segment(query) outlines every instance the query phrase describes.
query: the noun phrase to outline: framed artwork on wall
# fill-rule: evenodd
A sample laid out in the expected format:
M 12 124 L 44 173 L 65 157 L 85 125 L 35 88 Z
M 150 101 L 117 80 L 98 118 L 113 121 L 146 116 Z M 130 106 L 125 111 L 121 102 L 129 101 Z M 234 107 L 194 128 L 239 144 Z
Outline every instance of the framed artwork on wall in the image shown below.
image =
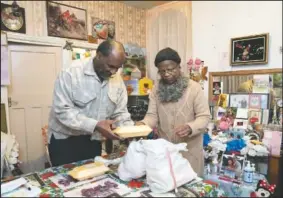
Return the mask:
M 25 9 L 20 7 L 17 4 L 15 9 L 14 7 L 13 9 L 12 5 L 1 3 L 1 30 L 14 32 L 19 33 L 26 33 L 26 26 L 25 13 Z
M 269 33 L 265 33 L 263 34 L 254 35 L 242 37 L 232 38 L 230 44 L 230 62 L 231 66 L 244 65 L 266 64 L 268 63 L 268 53 L 269 37 Z
M 47 11 L 46 9 L 47 17 L 47 26 L 48 36 L 52 36 L 57 37 L 74 39 L 83 40 L 87 40 L 87 17 L 86 10 L 84 9 L 79 8 L 54 2 L 48 1 L 46 3 Z

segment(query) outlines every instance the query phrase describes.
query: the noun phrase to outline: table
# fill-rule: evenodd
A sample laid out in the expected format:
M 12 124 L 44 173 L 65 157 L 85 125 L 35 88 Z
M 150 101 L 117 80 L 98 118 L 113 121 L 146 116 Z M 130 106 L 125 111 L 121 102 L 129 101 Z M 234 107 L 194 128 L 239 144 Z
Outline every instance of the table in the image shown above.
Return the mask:
M 65 174 L 69 171 L 75 167 L 94 162 L 91 160 L 85 160 L 79 162 L 68 164 L 62 166 L 49 168 L 44 170 L 41 172 L 37 173 L 40 178 L 44 184 L 41 188 L 42 191 L 40 197 L 63 197 L 65 192 L 82 187 L 85 184 L 80 184 L 80 186 L 72 187 L 64 190 L 64 186 L 62 189 L 63 184 L 58 186 L 58 178 Z M 197 181 L 199 182 L 194 182 L 187 184 L 180 188 L 180 191 L 185 198 L 187 194 L 185 191 L 188 190 L 191 192 L 195 193 L 200 196 L 205 197 L 227 197 L 225 192 L 214 185 L 208 183 L 204 181 Z M 106 175 L 100 177 L 95 180 L 97 181 L 89 181 L 92 183 L 99 182 L 99 179 L 102 179 L 106 177 L 109 177 L 113 179 L 126 187 L 129 187 L 129 182 L 122 182 L 113 172 Z M 139 190 L 135 188 L 132 188 L 132 193 L 137 193 L 128 195 L 133 197 L 134 195 L 139 196 L 138 194 Z M 146 189 L 145 178 L 138 181 L 144 181 L 144 185 L 143 188 Z M 150 196 L 150 192 L 147 192 L 149 195 Z M 190 197 L 192 196 L 187 195 Z M 56 178 L 57 176 L 57 182 Z

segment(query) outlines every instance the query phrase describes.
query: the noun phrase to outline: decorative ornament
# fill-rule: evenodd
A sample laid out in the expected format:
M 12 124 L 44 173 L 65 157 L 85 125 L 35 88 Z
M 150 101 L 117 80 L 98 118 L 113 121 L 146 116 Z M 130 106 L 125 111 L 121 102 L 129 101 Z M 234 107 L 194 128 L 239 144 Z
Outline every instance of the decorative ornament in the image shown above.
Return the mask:
M 67 41 L 66 42 L 66 43 L 64 47 L 62 48 L 64 49 L 73 51 L 72 50 L 74 49 L 72 48 L 73 42 Z
M 204 61 L 200 60 L 202 59 L 196 58 L 194 61 L 192 58 L 187 62 L 187 66 L 190 79 L 195 81 L 201 84 L 202 88 L 203 86 L 204 81 L 206 81 L 209 79 L 205 76 L 207 75 L 208 67 L 206 66 L 204 66 Z

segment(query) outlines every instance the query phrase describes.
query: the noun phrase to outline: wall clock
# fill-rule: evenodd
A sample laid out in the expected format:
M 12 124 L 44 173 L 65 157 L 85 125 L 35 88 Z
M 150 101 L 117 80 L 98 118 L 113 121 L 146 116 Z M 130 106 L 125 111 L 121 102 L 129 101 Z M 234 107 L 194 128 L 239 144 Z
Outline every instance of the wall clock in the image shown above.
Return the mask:
M 20 7 L 18 7 L 16 13 L 13 9 L 12 5 L 5 4 L 1 3 L 1 30 L 14 32 L 21 33 L 26 33 L 25 11 L 25 9 Z

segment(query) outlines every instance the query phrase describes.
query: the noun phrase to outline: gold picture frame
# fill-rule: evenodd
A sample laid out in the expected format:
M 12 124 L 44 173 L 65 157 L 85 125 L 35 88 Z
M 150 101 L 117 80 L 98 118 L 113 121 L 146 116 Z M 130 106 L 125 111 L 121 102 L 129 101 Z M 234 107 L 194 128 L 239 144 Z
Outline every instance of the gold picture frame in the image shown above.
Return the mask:
M 269 39 L 269 33 L 262 33 L 264 34 L 259 34 L 241 37 L 231 38 L 230 43 L 230 65 L 233 66 L 250 65 L 263 64 L 267 64 L 268 62 Z

